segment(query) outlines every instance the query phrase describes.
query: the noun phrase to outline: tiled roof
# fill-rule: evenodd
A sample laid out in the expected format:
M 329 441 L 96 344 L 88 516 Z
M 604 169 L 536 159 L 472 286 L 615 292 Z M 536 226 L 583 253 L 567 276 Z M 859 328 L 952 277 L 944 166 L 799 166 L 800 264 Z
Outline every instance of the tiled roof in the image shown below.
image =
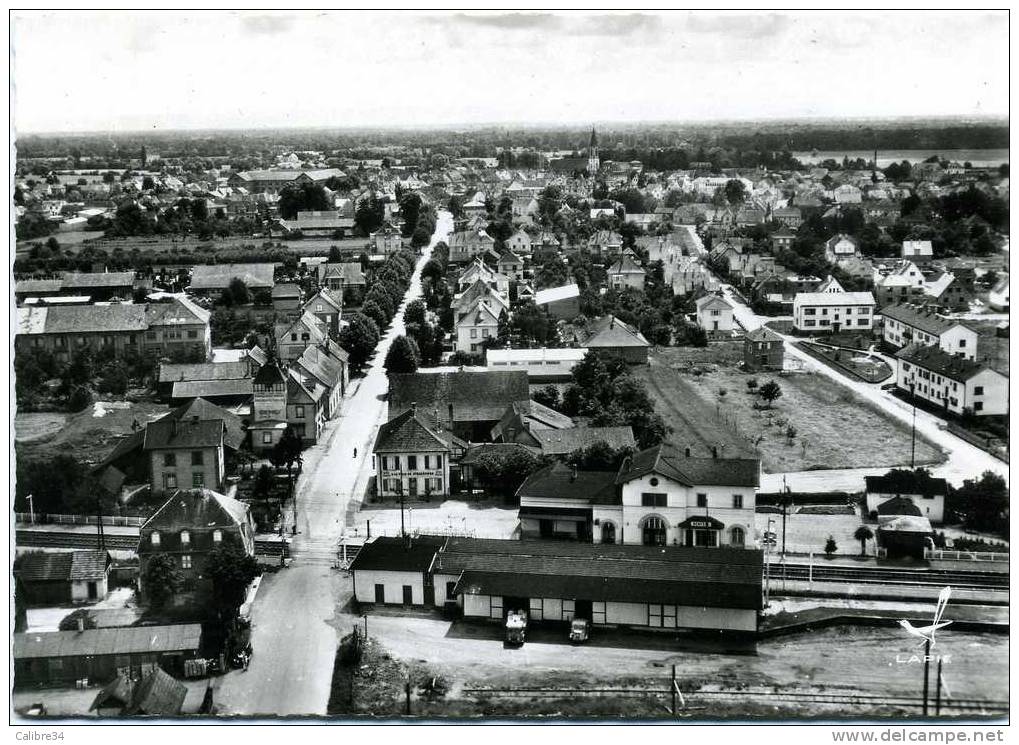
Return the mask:
M 346 284 L 357 285 L 365 284 L 365 278 L 360 262 L 336 262 L 319 264 L 318 269 L 318 280 L 320 284 L 324 284 L 328 278 L 341 278 Z
M 613 427 L 576 427 L 560 429 L 533 429 L 529 432 L 538 442 L 544 455 L 565 455 L 602 441 L 614 448 L 627 447 L 635 447 L 636 443 L 630 426 L 615 426 Z
M 587 335 L 583 342 L 584 346 L 616 348 L 623 347 L 646 347 L 651 346 L 640 332 L 612 315 L 606 315 L 594 321 L 588 326 Z
M 158 383 L 165 384 L 181 381 L 210 380 L 236 380 L 250 377 L 248 363 L 241 361 L 234 361 L 230 362 L 210 363 L 163 363 L 159 364 Z
M 234 396 L 251 396 L 253 392 L 252 379 L 232 379 L 230 380 L 183 381 L 174 382 L 171 394 L 171 399 L 186 399 L 203 397 Z
M 428 421 L 425 416 L 408 409 L 398 416 L 380 426 L 373 450 L 374 453 L 432 452 L 438 450 L 448 450 L 451 437 L 451 432 L 441 430 Z
M 208 489 L 183 489 L 176 492 L 145 522 L 141 529 L 142 533 L 153 530 L 172 532 L 190 527 L 201 528 L 223 527 L 227 528 L 236 527 L 249 522 L 249 507 L 244 503 Z
M 623 463 L 617 476 L 617 483 L 625 483 L 650 473 L 656 473 L 688 486 L 707 486 L 711 485 L 755 487 L 759 486 L 760 464 L 758 459 L 715 458 L 711 457 L 686 456 L 684 451 L 670 444 L 664 443 L 639 452 Z
M 249 289 L 262 288 L 272 288 L 274 284 L 274 275 L 275 269 L 273 263 L 257 263 L 253 264 L 235 264 L 197 265 L 193 267 L 190 286 L 191 290 L 211 290 L 227 288 L 234 277 L 244 281 Z
M 82 306 L 51 306 L 47 307 L 27 306 L 17 308 L 18 318 L 18 334 L 85 333 L 139 332 L 148 329 L 145 305 L 121 304 L 114 304 L 105 306 L 88 305 Z
M 924 311 L 907 304 L 894 304 L 883 307 L 880 312 L 883 317 L 895 320 L 929 334 L 938 336 L 959 325 L 963 325 L 958 322 L 943 318 L 932 311 Z
M 528 380 L 526 371 L 502 371 L 468 372 L 458 372 L 397 374 L 390 377 L 389 390 L 389 417 L 394 418 L 416 402 L 419 409 L 428 412 L 437 407 L 441 418 L 445 419 L 448 415 L 448 405 L 453 404 L 455 421 L 496 421 L 500 419 L 506 408 L 513 401 L 527 400 L 529 396 Z
M 746 335 L 746 339 L 752 342 L 783 342 L 782 337 L 778 335 L 775 331 L 763 325 L 750 332 Z
M 110 560 L 109 554 L 105 551 L 99 550 L 73 551 L 69 578 L 73 581 L 86 581 L 97 580 L 105 577 Z
M 218 447 L 223 443 L 225 426 L 222 420 L 193 421 L 191 418 L 178 420 L 172 417 L 167 417 L 148 424 L 145 428 L 143 450 L 164 449 L 181 449 Z
M 811 293 L 797 293 L 793 301 L 798 305 L 809 306 L 827 306 L 874 305 L 875 303 L 872 293 L 868 292 L 848 292 L 836 293 L 815 292 Z
M 616 274 L 639 274 L 644 275 L 645 271 L 642 267 L 638 265 L 634 258 L 629 252 L 625 252 L 618 260 L 607 269 L 607 274 L 611 275 Z
M 133 286 L 135 279 L 134 271 L 120 272 L 72 273 L 64 273 L 62 281 L 63 289 L 123 288 Z
M 74 657 L 161 653 L 198 650 L 201 636 L 201 624 L 182 624 L 178 625 L 144 626 L 89 629 L 82 631 L 67 631 L 24 633 L 13 635 L 13 655 L 15 659 L 29 659 L 53 657 Z
M 400 537 L 392 537 L 380 536 L 362 546 L 357 555 L 351 563 L 350 570 L 425 572 L 429 569 L 437 552 L 445 542 L 445 538 L 432 536 Z
M 975 361 L 953 356 L 945 352 L 936 346 L 929 346 L 915 343 L 908 345 L 894 355 L 901 361 L 913 364 L 924 369 L 941 375 L 952 380 L 964 383 L 979 374 L 990 369 Z
M 174 326 L 184 323 L 200 323 L 207 324 L 211 317 L 211 312 L 203 308 L 190 299 L 182 296 L 175 296 L 168 302 L 151 303 L 145 306 L 147 323 L 151 326 L 169 325 Z
M 521 484 L 516 493 L 518 498 L 539 497 L 551 497 L 567 500 L 586 500 L 592 504 L 618 504 L 614 473 L 608 472 L 576 470 L 565 464 L 556 462 L 533 473 Z
M 335 298 L 327 288 L 321 288 L 317 293 L 304 303 L 303 310 L 307 312 L 315 312 L 314 307 L 320 302 L 324 303 L 329 306 L 334 310 L 338 311 L 342 311 L 342 301 Z
M 122 715 L 173 716 L 179 715 L 188 691 L 186 686 L 158 667 L 154 667 L 151 671 L 135 684 L 130 700 L 121 712 Z

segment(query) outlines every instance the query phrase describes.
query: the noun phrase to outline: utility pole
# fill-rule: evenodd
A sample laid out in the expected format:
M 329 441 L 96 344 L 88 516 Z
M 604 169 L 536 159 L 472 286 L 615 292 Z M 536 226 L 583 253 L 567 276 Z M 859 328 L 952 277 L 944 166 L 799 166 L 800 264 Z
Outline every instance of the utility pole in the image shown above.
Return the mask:
M 406 704 L 405 711 L 407 716 L 411 716 L 411 684 L 409 678 L 405 683 Z
M 675 717 L 677 713 L 677 694 L 676 671 L 676 665 L 671 665 L 671 705 L 672 715 Z
M 34 506 L 34 495 L 29 493 L 26 497 L 29 508 L 30 524 L 35 525 Z
M 912 422 L 911 445 L 911 469 L 915 469 L 915 455 L 916 433 L 916 397 L 915 393 L 916 387 L 915 379 L 910 385 L 912 404 Z
M 924 666 L 923 667 L 924 672 L 923 689 L 923 716 L 927 718 L 928 714 L 929 677 L 930 653 L 931 643 L 929 637 L 925 642 Z
M 98 496 L 96 502 L 98 526 L 98 539 L 99 549 L 103 551 L 106 549 L 101 502 Z
M 936 691 L 935 698 L 935 716 L 940 716 L 942 680 L 942 664 L 943 660 L 939 657 L 937 669 Z

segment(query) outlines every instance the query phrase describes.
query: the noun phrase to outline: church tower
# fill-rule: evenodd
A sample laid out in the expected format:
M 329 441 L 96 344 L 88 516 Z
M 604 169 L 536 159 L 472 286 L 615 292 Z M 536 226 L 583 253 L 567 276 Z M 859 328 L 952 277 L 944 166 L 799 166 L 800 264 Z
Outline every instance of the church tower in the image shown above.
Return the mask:
M 594 126 L 592 128 L 589 146 L 587 150 L 588 160 L 587 171 L 592 175 L 596 174 L 600 168 L 600 160 L 598 155 L 597 142 L 597 136 Z

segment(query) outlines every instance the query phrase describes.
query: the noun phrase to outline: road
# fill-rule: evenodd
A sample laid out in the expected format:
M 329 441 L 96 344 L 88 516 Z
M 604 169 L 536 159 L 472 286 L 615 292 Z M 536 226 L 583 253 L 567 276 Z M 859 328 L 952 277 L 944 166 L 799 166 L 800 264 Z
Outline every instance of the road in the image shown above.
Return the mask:
M 947 455 L 946 462 L 931 469 L 934 476 L 944 478 L 958 487 L 966 479 L 979 477 L 985 470 L 1000 474 L 1008 483 L 1009 465 L 941 428 L 946 425 L 942 419 L 917 408 L 915 412 L 916 431 L 941 448 Z M 806 368 L 824 375 L 869 401 L 899 420 L 911 426 L 914 411 L 910 405 L 881 389 L 880 384 L 871 384 L 848 378 L 794 346 L 795 338 L 783 335 L 786 342 L 786 355 L 793 357 Z M 846 490 L 857 491 L 863 488 L 862 480 L 865 475 L 883 475 L 887 468 L 831 471 L 818 471 L 784 474 L 789 487 L 796 491 Z M 733 293 L 731 285 L 723 284 L 722 289 L 727 300 L 734 305 L 734 318 L 748 331 L 752 331 L 772 319 L 757 315 Z M 766 491 L 780 482 L 783 474 L 772 474 L 771 483 L 761 486 Z
M 325 715 L 338 636 L 350 629 L 336 627 L 336 604 L 339 597 L 339 573 L 332 568 L 337 544 L 349 516 L 353 515 L 371 471 L 371 446 L 377 429 L 386 416 L 385 396 L 388 386 L 382 363 L 394 338 L 405 332 L 402 316 L 407 303 L 421 296 L 420 273 L 436 242 L 447 238 L 452 229 L 452 215 L 442 211 L 433 238 L 418 260 L 409 289 L 364 376 L 349 388 L 341 415 L 331 423 L 325 439 L 305 453 L 305 467 L 297 484 L 297 532 L 292 545 L 293 562 L 263 585 L 253 611 L 252 643 L 255 651 L 248 671 L 227 674 L 215 695 L 222 714 L 265 715 Z

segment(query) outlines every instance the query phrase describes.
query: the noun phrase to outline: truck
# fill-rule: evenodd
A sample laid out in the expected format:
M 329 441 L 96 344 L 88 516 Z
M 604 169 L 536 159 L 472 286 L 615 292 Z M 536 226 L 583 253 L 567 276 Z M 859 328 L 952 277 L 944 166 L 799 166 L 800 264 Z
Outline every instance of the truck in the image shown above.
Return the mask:
M 505 623 L 505 641 L 509 644 L 520 646 L 524 644 L 528 620 L 527 614 L 522 611 L 508 611 Z

